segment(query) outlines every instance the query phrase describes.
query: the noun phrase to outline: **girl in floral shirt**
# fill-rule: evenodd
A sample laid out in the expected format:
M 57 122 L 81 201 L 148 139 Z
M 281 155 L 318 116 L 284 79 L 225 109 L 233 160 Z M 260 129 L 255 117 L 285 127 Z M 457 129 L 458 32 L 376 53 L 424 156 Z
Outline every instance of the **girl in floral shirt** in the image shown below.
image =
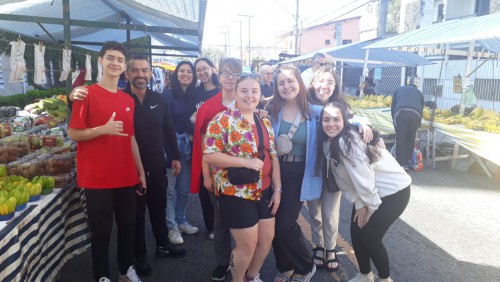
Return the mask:
M 274 235 L 275 222 L 274 217 L 278 209 L 281 197 L 281 186 L 279 162 L 276 156 L 273 130 L 270 122 L 267 118 L 261 119 L 256 117 L 254 113 L 259 103 L 261 94 L 259 81 L 250 75 L 244 75 L 236 82 L 236 104 L 235 108 L 228 109 L 216 115 L 208 125 L 204 143 L 205 147 L 203 159 L 213 167 L 214 177 L 222 221 L 229 227 L 236 244 L 232 252 L 231 267 L 233 281 L 259 281 L 259 271 L 265 259 L 269 252 Z M 235 185 L 229 182 L 227 167 L 242 167 L 255 170 L 260 172 L 259 180 L 255 183 L 240 185 Z M 264 142 L 264 161 L 259 158 L 258 149 L 260 142 Z M 258 140 L 257 122 L 261 124 L 263 140 Z

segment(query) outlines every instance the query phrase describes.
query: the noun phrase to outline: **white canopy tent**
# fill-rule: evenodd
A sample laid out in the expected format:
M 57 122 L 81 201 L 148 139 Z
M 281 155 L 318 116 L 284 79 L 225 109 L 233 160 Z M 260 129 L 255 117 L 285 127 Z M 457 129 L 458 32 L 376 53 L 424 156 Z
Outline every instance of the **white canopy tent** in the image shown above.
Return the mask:
M 462 19 L 455 19 L 436 24 L 430 25 L 417 30 L 407 32 L 388 38 L 379 41 L 365 47 L 367 50 L 378 50 L 382 48 L 387 49 L 414 52 L 418 52 L 422 55 L 444 55 L 446 62 L 450 55 L 467 57 L 467 62 L 464 79 L 462 81 L 462 88 L 464 92 L 468 85 L 471 85 L 472 75 L 481 65 L 472 71 L 472 61 L 474 58 L 481 59 L 498 59 L 500 51 L 500 13 L 477 17 Z M 464 113 L 464 103 L 465 95 L 462 95 L 462 101 L 459 112 Z

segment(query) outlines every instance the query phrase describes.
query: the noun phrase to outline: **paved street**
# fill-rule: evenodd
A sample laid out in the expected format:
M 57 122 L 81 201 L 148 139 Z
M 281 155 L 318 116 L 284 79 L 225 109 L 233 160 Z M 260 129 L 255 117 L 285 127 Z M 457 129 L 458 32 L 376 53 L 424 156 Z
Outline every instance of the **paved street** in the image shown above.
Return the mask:
M 497 215 L 500 210 L 500 184 L 489 179 L 482 173 L 466 173 L 450 170 L 448 163 L 440 163 L 437 170 L 427 169 L 421 172 L 411 172 L 413 183 L 410 203 L 404 214 L 391 228 L 385 238 L 391 261 L 392 278 L 397 281 L 500 281 L 500 220 Z M 188 250 L 188 257 L 181 259 L 172 259 L 156 260 L 153 253 L 149 254 L 154 273 L 142 281 L 208 281 L 214 266 L 213 246 L 206 233 L 202 232 L 196 235 L 186 235 L 183 247 Z M 338 272 L 331 274 L 321 270 L 314 276 L 313 281 L 347 281 L 356 274 L 356 261 L 350 244 L 349 223 L 351 207 L 343 199 L 341 210 L 340 234 L 337 247 L 341 250 L 340 257 L 341 268 Z M 60 281 L 91 281 L 92 277 L 90 251 L 67 262 L 60 275 Z M 198 197 L 192 194 L 189 204 L 189 217 L 194 225 L 203 226 Z M 272 281 L 276 271 L 272 251 L 262 268 L 261 279 L 266 282 Z M 308 215 L 305 207 L 300 218 L 300 223 L 306 235 L 310 240 L 310 230 L 307 223 Z M 115 275 L 112 280 L 117 281 L 116 271 L 115 246 L 112 246 L 111 268 Z M 154 250 L 154 241 L 150 232 L 149 250 Z M 229 275 L 225 281 L 231 281 Z

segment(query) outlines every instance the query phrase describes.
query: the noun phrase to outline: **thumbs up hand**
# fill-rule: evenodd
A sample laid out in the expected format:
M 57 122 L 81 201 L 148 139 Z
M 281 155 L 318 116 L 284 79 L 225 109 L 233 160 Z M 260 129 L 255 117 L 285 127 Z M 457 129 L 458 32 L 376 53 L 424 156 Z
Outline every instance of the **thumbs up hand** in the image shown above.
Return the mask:
M 116 112 L 113 112 L 112 116 L 111 117 L 107 123 L 103 126 L 105 130 L 106 134 L 111 135 L 123 136 L 125 137 L 129 135 L 122 133 L 123 131 L 123 122 L 121 121 L 115 121 L 114 119 L 116 116 Z

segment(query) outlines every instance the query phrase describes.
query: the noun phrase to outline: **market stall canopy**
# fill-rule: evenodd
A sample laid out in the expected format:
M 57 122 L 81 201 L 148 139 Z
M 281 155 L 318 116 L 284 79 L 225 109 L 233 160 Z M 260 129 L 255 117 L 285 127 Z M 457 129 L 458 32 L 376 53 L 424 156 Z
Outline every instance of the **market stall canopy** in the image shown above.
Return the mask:
M 377 48 L 392 48 L 410 46 L 423 46 L 427 45 L 461 43 L 475 41 L 479 44 L 479 48 L 485 48 L 490 52 L 500 53 L 500 13 L 497 13 L 478 17 L 462 19 L 455 19 L 423 27 L 423 28 L 407 32 L 375 42 L 365 47 L 370 49 Z
M 152 64 L 153 67 L 160 67 L 164 69 L 164 70 L 173 71 L 175 70 L 176 66 L 175 64 L 168 62 L 157 62 Z
M 196 56 L 200 53 L 207 4 L 207 0 L 82 0 L 22 0 L 18 1 L 0 0 L 0 29 L 12 33 L 39 39 L 49 42 L 63 42 L 65 38 L 63 5 L 69 5 L 69 18 L 71 34 L 71 44 L 94 50 L 100 50 L 100 43 L 112 40 L 123 42 L 127 41 L 127 30 L 130 30 L 130 40 L 149 35 L 166 49 L 175 50 L 181 55 Z
M 280 62 L 279 64 L 283 64 L 311 59 L 315 53 L 323 53 L 327 55 L 327 61 L 339 61 L 348 63 L 355 66 L 363 67 L 367 50 L 363 48 L 380 40 L 379 38 L 370 40 L 332 47 L 320 49 L 315 51 Z M 393 50 L 379 49 L 369 50 L 367 62 L 368 67 L 394 67 L 413 66 L 431 64 L 433 63 L 414 53 Z

